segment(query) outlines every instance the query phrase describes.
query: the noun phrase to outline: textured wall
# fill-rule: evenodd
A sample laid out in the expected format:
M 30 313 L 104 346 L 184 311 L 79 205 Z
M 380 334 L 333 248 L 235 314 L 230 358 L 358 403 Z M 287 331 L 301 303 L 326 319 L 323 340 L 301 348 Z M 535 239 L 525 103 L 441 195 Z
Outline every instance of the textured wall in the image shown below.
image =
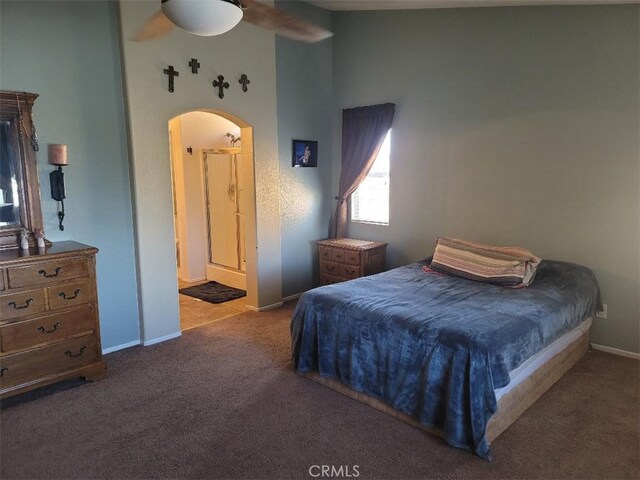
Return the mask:
M 317 284 L 317 240 L 326 238 L 330 214 L 332 155 L 331 137 L 332 67 L 332 39 L 313 44 L 297 42 L 276 36 L 277 91 L 278 95 L 278 129 L 280 168 L 283 292 L 285 297 L 306 291 Z M 318 168 L 291 168 L 292 139 L 318 140 Z M 329 12 L 301 2 L 278 2 L 277 6 L 298 15 L 324 28 L 331 29 L 331 16 Z
M 53 242 L 70 239 L 97 246 L 100 250 L 97 259 L 98 290 L 103 347 L 108 348 L 137 341 L 139 337 L 139 326 L 133 241 L 133 232 L 126 132 L 121 79 L 116 3 L 106 1 L 82 2 L 36 2 L 3 0 L 0 4 L 1 47 L 0 62 L 0 85 L 1 89 L 27 91 L 41 94 L 34 106 L 34 119 L 41 147 L 37 155 L 46 235 Z M 52 169 L 47 163 L 47 143 L 63 143 L 68 145 L 70 166 L 64 169 L 67 193 L 65 231 L 58 230 L 56 201 L 51 200 L 48 174 Z
M 544 258 L 576 262 L 593 268 L 601 284 L 604 302 L 608 304 L 608 319 L 594 321 L 592 342 L 635 352 L 640 351 L 639 272 L 640 171 L 639 158 L 639 7 L 635 5 L 606 6 L 534 7 L 463 9 L 398 12 L 356 12 L 334 14 L 335 159 L 334 171 L 339 172 L 339 118 L 341 108 L 391 101 L 398 105 L 392 135 L 390 226 L 351 225 L 350 235 L 389 242 L 389 266 L 404 264 L 431 254 L 436 235 L 457 236 L 496 244 L 525 246 Z M 336 191 L 338 177 L 332 179 Z
M 276 99 L 275 44 L 274 34 L 243 22 L 226 34 L 213 37 L 198 37 L 177 29 L 168 37 L 148 42 L 136 43 L 127 40 L 139 25 L 160 6 L 157 1 L 125 1 L 120 3 L 120 16 L 123 38 L 124 74 L 130 126 L 139 279 L 143 339 L 149 342 L 179 333 L 178 302 L 174 240 L 173 235 L 169 153 L 167 122 L 177 115 L 200 108 L 226 112 L 254 126 L 255 176 L 256 180 L 257 250 L 246 255 L 258 264 L 259 274 L 256 286 L 248 280 L 247 304 L 257 307 L 278 303 L 281 299 L 281 274 L 278 153 Z M 175 81 L 175 93 L 167 92 L 167 78 L 163 71 L 171 63 L 181 74 Z M 220 100 L 211 82 L 222 73 L 231 86 Z M 187 65 L 191 57 L 199 58 L 201 69 L 198 75 L 193 75 Z M 248 93 L 243 92 L 237 79 L 245 72 L 251 80 Z

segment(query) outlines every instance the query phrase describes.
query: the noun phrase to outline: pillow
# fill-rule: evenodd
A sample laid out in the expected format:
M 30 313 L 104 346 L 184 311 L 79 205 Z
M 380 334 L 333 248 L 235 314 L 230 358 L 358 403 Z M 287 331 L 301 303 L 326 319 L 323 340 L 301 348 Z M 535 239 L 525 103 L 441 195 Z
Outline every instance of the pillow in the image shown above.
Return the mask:
M 492 246 L 458 239 L 443 237 L 437 237 L 436 246 L 430 268 L 437 272 L 454 276 L 501 286 L 516 288 L 529 286 L 534 278 L 541 259 L 524 248 Z

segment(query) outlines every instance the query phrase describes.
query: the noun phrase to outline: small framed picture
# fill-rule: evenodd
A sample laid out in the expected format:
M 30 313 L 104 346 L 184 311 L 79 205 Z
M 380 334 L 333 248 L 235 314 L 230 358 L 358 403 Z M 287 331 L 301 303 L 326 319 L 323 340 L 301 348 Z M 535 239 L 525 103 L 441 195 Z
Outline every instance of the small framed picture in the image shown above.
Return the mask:
M 292 140 L 292 167 L 317 167 L 318 141 L 300 140 Z

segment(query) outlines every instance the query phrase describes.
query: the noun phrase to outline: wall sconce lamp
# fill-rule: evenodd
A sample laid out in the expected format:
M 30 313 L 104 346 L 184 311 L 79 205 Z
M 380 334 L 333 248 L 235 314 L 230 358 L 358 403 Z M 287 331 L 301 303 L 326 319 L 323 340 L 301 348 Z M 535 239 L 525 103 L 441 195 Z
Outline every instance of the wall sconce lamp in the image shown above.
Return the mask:
M 64 230 L 63 221 L 65 216 L 64 205 L 65 193 L 64 174 L 62 170 L 62 166 L 68 166 L 67 151 L 67 146 L 59 144 L 48 144 L 48 163 L 57 167 L 57 169 L 50 173 L 51 197 L 60 203 L 58 210 L 59 228 L 62 232 Z

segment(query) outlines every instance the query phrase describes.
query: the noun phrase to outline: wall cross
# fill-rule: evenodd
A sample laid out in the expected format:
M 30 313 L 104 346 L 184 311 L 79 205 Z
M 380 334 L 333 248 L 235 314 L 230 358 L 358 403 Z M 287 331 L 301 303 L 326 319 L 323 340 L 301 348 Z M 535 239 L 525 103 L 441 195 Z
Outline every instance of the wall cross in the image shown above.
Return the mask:
M 251 83 L 246 74 L 242 74 L 239 80 L 239 83 L 242 84 L 242 88 L 243 92 L 247 92 L 249 90 L 248 89 L 247 85 Z
M 198 69 L 200 68 L 200 64 L 196 58 L 192 58 L 188 65 L 191 67 L 191 73 L 196 74 L 198 74 Z
M 168 89 L 170 93 L 174 93 L 174 77 L 175 77 L 179 76 L 179 72 L 175 70 L 173 66 L 169 65 L 168 69 L 164 69 L 164 73 L 169 76 L 168 77 Z
M 229 87 L 229 83 L 224 81 L 224 76 L 222 75 L 218 75 L 217 80 L 214 80 L 213 83 L 214 88 L 218 88 L 218 95 L 221 100 L 224 96 L 224 89 L 228 89 Z

